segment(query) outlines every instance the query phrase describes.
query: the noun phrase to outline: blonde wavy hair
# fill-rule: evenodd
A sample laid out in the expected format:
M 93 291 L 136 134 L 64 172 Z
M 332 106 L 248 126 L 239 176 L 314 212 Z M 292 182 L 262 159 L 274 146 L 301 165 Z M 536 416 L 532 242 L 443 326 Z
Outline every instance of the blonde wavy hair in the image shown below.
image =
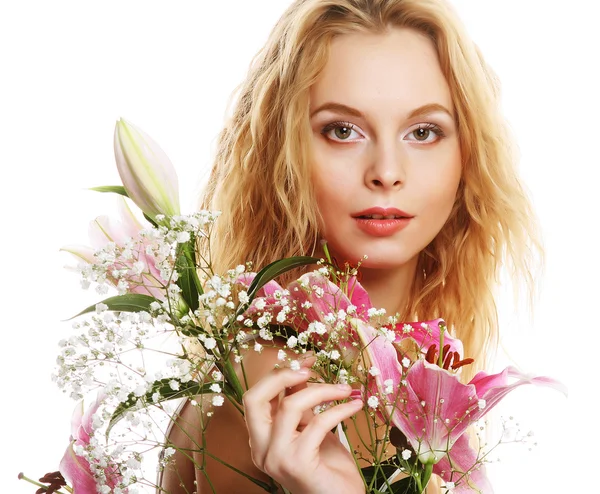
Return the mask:
M 515 282 L 525 281 L 531 297 L 534 291 L 534 268 L 541 265 L 543 253 L 530 203 L 517 175 L 517 157 L 511 134 L 499 108 L 499 83 L 450 5 L 445 0 L 296 0 L 274 27 L 266 44 L 253 60 L 247 78 L 239 88 L 239 96 L 231 115 L 219 136 L 214 164 L 201 206 L 222 211 L 214 232 L 211 249 L 213 266 L 220 272 L 251 259 L 257 269 L 279 258 L 313 253 L 317 244 L 319 228 L 319 215 L 311 186 L 310 158 L 309 90 L 327 63 L 330 43 L 334 37 L 350 33 L 384 33 L 392 27 L 411 28 L 427 35 L 433 42 L 454 103 L 463 165 L 462 176 L 454 207 L 449 219 L 435 239 L 420 254 L 415 278 L 404 317 L 424 320 L 442 317 L 452 326 L 465 345 L 465 354 L 477 360 L 465 377 L 482 368 L 498 341 L 498 319 L 494 296 L 503 265 Z

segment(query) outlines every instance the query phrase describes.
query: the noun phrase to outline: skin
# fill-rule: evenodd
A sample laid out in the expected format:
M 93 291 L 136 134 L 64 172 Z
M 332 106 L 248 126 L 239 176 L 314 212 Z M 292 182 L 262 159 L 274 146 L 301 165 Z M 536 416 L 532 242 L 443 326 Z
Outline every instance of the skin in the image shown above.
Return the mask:
M 310 90 L 310 105 L 312 136 L 312 178 L 322 219 L 322 234 L 337 260 L 357 261 L 367 254 L 369 259 L 362 264 L 362 281 L 374 305 L 393 313 L 402 307 L 415 274 L 417 255 L 438 233 L 448 218 L 455 199 L 461 172 L 461 159 L 450 91 L 441 71 L 432 41 L 410 29 L 393 29 L 384 35 L 356 34 L 340 36 L 332 42 L 330 58 L 320 78 Z M 295 494 L 318 494 L 332 491 L 332 484 L 343 493 L 365 492 L 354 461 L 330 430 L 339 423 L 356 414 L 361 405 L 351 402 L 332 407 L 318 415 L 313 415 L 312 408 L 320 402 L 349 397 L 350 389 L 334 385 L 306 384 L 311 373 L 273 368 L 277 362 L 277 348 L 265 348 L 260 355 L 250 349 L 244 356 L 244 366 L 249 386 L 244 396 L 245 418 L 228 403 L 216 410 L 204 435 L 208 452 L 257 479 L 268 480 L 265 471 Z M 189 492 L 201 492 L 230 492 L 259 493 L 266 492 L 212 459 L 193 453 L 196 464 L 204 466 L 212 482 L 212 489 L 202 471 L 196 470 L 183 452 L 175 455 L 176 467 L 166 469 L 162 484 L 170 493 Z M 398 208 L 414 216 L 406 228 L 386 237 L 374 237 L 359 229 L 354 214 L 374 206 Z M 197 449 L 202 413 L 188 402 L 169 436 L 178 449 Z M 362 117 L 339 110 L 315 111 L 330 101 L 360 110 Z M 416 116 L 409 116 L 415 109 L 434 104 L 446 108 L 449 114 L 438 109 Z M 368 423 L 357 414 L 358 428 L 366 438 Z M 351 444 L 359 444 L 354 427 L 348 421 Z M 325 131 L 326 126 L 338 120 L 346 123 Z M 430 128 L 432 123 L 443 132 L 443 138 Z
M 362 283 L 368 291 L 375 306 L 384 307 L 391 313 L 397 312 L 405 299 L 415 274 L 418 253 L 428 245 L 442 228 L 452 209 L 461 175 L 461 157 L 450 90 L 442 72 L 432 43 L 424 35 L 408 29 L 395 29 L 383 36 L 359 34 L 347 35 L 334 40 L 331 47 L 331 56 L 320 79 L 311 89 L 311 125 L 313 132 L 313 181 L 322 222 L 322 235 L 338 261 L 347 260 L 354 264 L 366 254 L 368 258 L 362 265 Z M 395 207 L 414 216 L 407 227 L 391 236 L 376 238 L 358 229 L 353 214 L 374 206 Z M 323 105 L 331 102 L 340 103 L 360 111 L 362 118 L 343 110 L 327 110 L 316 113 Z M 410 118 L 410 114 L 418 108 L 435 103 L 448 110 L 450 114 L 434 109 L 426 114 Z M 417 130 L 436 124 L 445 136 L 440 138 L 433 129 Z M 335 129 L 322 132 L 332 122 L 345 122 Z

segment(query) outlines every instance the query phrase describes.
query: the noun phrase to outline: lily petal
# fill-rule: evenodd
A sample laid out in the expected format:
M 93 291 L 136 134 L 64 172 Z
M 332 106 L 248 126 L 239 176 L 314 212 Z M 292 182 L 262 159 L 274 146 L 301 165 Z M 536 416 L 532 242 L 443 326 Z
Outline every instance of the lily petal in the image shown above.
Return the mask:
M 422 463 L 436 463 L 450 451 L 456 441 L 466 430 L 471 422 L 471 414 L 479 408 L 475 386 L 461 384 L 457 375 L 420 359 L 408 370 L 405 386 L 401 386 L 399 396 L 401 405 L 396 408 L 392 416 L 393 423 L 405 434 Z
M 478 457 L 477 453 L 469 444 L 467 435 L 462 435 L 456 441 L 448 456 L 443 458 L 433 466 L 433 472 L 447 482 L 454 482 L 456 486 L 452 491 L 453 494 L 472 494 L 474 491 L 482 494 L 493 494 L 493 489 L 486 474 L 485 466 L 478 462 Z
M 73 488 L 73 492 L 77 494 L 97 494 L 95 478 L 91 472 L 89 463 L 86 459 L 77 455 L 73 449 L 73 444 L 70 444 L 59 464 L 59 470 L 65 479 L 70 483 Z

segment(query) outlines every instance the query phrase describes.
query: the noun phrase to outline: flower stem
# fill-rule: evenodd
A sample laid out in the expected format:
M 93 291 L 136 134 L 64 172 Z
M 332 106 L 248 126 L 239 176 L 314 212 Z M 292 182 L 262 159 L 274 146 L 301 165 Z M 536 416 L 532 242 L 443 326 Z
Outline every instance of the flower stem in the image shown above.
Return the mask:
M 425 466 L 422 476 L 421 484 L 422 486 L 423 491 L 422 492 L 426 489 L 427 485 L 428 484 L 432 474 L 433 467 L 433 463 L 426 463 Z

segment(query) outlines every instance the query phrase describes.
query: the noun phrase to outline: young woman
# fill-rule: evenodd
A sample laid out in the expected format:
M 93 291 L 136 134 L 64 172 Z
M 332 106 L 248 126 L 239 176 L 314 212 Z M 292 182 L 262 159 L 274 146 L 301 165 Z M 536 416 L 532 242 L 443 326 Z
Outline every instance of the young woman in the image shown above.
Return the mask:
M 517 277 L 531 281 L 531 264 L 539 246 L 529 204 L 518 179 L 509 134 L 499 110 L 497 80 L 445 0 L 296 0 L 282 16 L 252 66 L 232 116 L 220 137 L 216 159 L 202 207 L 221 210 L 212 245 L 214 267 L 218 272 L 252 259 L 257 269 L 274 260 L 293 255 L 320 255 L 320 241 L 324 239 L 336 260 L 355 264 L 366 255 L 359 273 L 374 305 L 410 321 L 443 317 L 465 344 L 465 355 L 476 358 L 471 372 L 482 366 L 495 345 L 498 331 L 493 292 L 500 266 L 508 266 Z M 204 433 L 204 449 L 215 457 L 254 478 L 266 480 L 268 475 L 295 494 L 365 492 L 354 461 L 330 430 L 356 413 L 361 404 L 350 401 L 313 416 L 312 408 L 322 402 L 347 398 L 351 388 L 322 384 L 306 385 L 311 373 L 275 368 L 277 348 L 266 349 L 260 354 L 250 351 L 242 357 L 250 386 L 245 395 L 245 419 L 226 404 L 215 413 Z M 186 403 L 169 437 L 179 450 L 172 465 L 163 473 L 162 487 L 169 492 L 264 493 L 243 475 L 197 452 L 202 420 L 196 408 Z

